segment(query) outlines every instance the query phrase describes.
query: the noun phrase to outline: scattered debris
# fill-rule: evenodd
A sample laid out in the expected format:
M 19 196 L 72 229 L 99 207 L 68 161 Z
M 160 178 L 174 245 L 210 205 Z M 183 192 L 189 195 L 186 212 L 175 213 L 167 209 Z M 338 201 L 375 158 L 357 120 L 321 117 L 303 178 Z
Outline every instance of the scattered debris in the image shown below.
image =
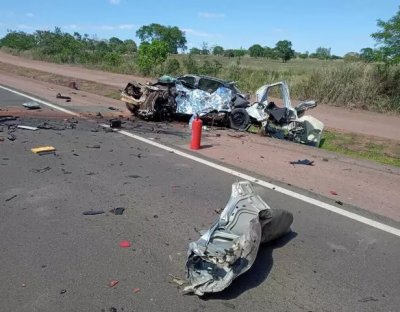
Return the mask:
M 47 130 L 58 130 L 56 131 L 64 130 L 68 127 L 67 126 L 66 124 L 62 125 L 57 125 L 51 124 L 47 122 L 43 122 L 43 123 L 37 126 L 37 128 Z M 71 128 L 73 128 L 73 126 L 68 126 Z
M 119 119 L 111 119 L 110 122 L 110 127 L 113 128 L 121 128 L 122 124 L 121 120 Z
M 32 172 L 39 173 L 43 173 L 47 171 L 51 170 L 51 167 L 48 166 L 43 168 L 37 169 L 32 169 Z
M 137 293 L 141 291 L 141 289 L 139 288 L 134 288 L 133 291 L 133 293 Z
M 86 148 L 88 148 L 99 149 L 101 146 L 97 144 L 93 145 L 87 145 Z
M 26 287 L 27 286 L 24 282 L 23 284 L 22 282 L 21 287 Z
M 343 204 L 343 202 L 338 200 L 334 202 L 342 206 Z
M 103 115 L 99 112 L 97 112 L 96 117 L 103 117 Z
M 7 139 L 11 141 L 15 141 L 17 137 L 12 133 L 9 132 L 7 138 Z
M 90 211 L 85 211 L 81 213 L 84 215 L 95 215 L 104 214 L 104 211 L 102 210 L 96 210 L 98 211 L 92 210 L 88 210 Z
M 52 146 L 42 146 L 44 147 L 40 147 L 32 148 L 31 151 L 36 154 L 42 155 L 50 153 L 53 153 L 57 150 Z
M 109 211 L 115 215 L 123 215 L 123 214 L 125 210 L 125 208 L 121 207 L 116 207 L 118 208 L 114 208 Z
M 60 294 L 64 294 L 68 291 L 66 289 L 62 289 L 61 291 L 60 289 Z
M 133 179 L 141 178 L 141 176 L 140 175 L 132 174 L 134 175 L 129 175 L 126 177 L 131 178 L 135 178 Z
M 170 282 L 177 284 L 179 286 L 181 286 L 185 284 L 189 284 L 188 283 L 187 281 L 177 277 L 171 274 L 168 275 L 172 277 L 172 281 Z
M 5 201 L 7 202 L 12 200 L 13 199 L 17 197 L 17 195 L 15 195 L 11 196 L 11 197 L 6 199 Z
M 295 165 L 305 165 L 314 166 L 314 161 L 311 161 L 307 159 L 303 159 L 305 160 L 290 161 L 290 164 Z
M 118 280 L 111 280 L 108 284 L 109 287 L 111 288 L 117 285 L 119 282 Z
M 118 109 L 114 107 L 111 106 L 107 108 L 110 110 L 117 111 Z
M 70 171 L 65 170 L 67 169 L 62 168 L 62 173 L 65 174 L 72 174 L 72 172 Z
M 24 103 L 21 105 L 27 108 L 32 110 L 35 109 L 39 109 L 41 108 L 39 103 L 38 103 L 34 101 L 32 101 Z
M 271 209 L 255 192 L 249 180 L 233 183 L 231 196 L 225 208 L 213 226 L 201 236 L 199 241 L 189 243 L 188 257 L 186 265 L 187 274 L 190 285 L 184 288 L 185 292 L 201 296 L 205 293 L 222 291 L 231 284 L 234 279 L 248 270 L 254 263 L 260 244 L 268 242 L 287 234 L 293 221 L 293 215 L 288 211 L 277 209 Z
M 237 133 L 228 133 L 227 135 L 231 137 L 238 138 L 242 138 L 247 136 L 248 135 Z
M 13 121 L 14 121 L 18 118 L 20 117 L 9 115 L 5 115 L 7 116 L 0 116 L 0 122 Z
M 109 312 L 117 312 L 117 308 L 113 307 L 110 307 Z
M 17 125 L 17 128 L 27 130 L 35 131 L 39 129 L 40 128 L 29 126 L 21 125 Z
M 380 301 L 376 298 L 371 296 L 369 297 L 363 298 L 357 301 L 362 302 L 376 301 Z
M 322 160 L 326 162 L 330 161 L 329 160 L 328 158 L 323 158 Z
M 67 96 L 64 96 L 60 94 L 62 93 L 57 93 L 56 98 L 60 99 L 64 99 L 67 101 L 65 102 L 69 102 L 71 101 L 71 97 Z
M 331 190 L 330 193 L 331 195 L 335 195 L 335 196 L 339 194 L 335 191 Z
M 121 241 L 119 244 L 120 247 L 123 248 L 127 248 L 131 247 L 131 242 L 129 241 Z

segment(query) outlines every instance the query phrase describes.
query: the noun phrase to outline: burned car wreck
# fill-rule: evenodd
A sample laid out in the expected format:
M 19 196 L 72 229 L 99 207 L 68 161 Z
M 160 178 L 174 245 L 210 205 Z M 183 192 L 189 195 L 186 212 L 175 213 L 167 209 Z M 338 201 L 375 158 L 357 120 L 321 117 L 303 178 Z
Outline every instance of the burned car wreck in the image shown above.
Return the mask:
M 228 126 L 233 129 L 240 130 L 244 130 L 249 126 L 250 118 L 245 108 L 249 106 L 247 95 L 242 94 L 235 86 L 232 82 L 226 82 L 213 77 L 203 76 L 186 75 L 176 78 L 165 76 L 161 77 L 156 83 L 144 85 L 136 82 L 130 82 L 122 92 L 121 96 L 121 100 L 125 102 L 127 107 L 134 115 L 147 120 L 163 121 L 170 120 L 175 116 L 184 115 L 191 116 L 195 114 L 199 115 L 202 120 L 206 122 L 210 122 L 217 125 Z
M 256 102 L 252 104 L 248 101 L 249 96 L 240 92 L 233 82 L 227 82 L 216 78 L 205 76 L 185 75 L 177 78 L 163 76 L 155 84 L 142 84 L 135 82 L 128 83 L 121 95 L 121 100 L 125 102 L 128 109 L 136 116 L 145 120 L 170 121 L 179 116 L 192 116 L 197 115 L 207 124 L 226 126 L 236 130 L 246 130 L 253 124 L 262 127 L 264 133 L 272 137 L 309 145 L 319 147 L 324 125 L 321 121 L 311 116 L 305 116 L 306 111 L 317 106 L 316 101 L 303 101 L 293 108 L 290 98 L 288 85 L 284 81 L 262 86 L 256 93 Z M 280 94 L 280 100 L 276 103 L 270 100 L 271 95 Z
M 201 296 L 207 293 L 218 292 L 223 290 L 230 285 L 235 278 L 249 270 L 255 261 L 260 245 L 276 239 L 288 233 L 293 220 L 293 215 L 289 212 L 283 210 L 271 209 L 254 190 L 250 182 L 246 181 L 233 183 L 231 196 L 225 208 L 213 226 L 202 235 L 198 241 L 190 243 L 186 267 L 189 284 L 183 291 Z

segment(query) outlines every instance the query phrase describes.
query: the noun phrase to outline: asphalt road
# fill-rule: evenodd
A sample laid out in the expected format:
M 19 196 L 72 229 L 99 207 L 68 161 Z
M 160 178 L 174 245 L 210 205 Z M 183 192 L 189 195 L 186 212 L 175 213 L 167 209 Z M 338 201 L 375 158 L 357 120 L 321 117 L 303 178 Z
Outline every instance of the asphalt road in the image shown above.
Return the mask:
M 106 132 L 90 121 L 78 120 L 75 129 L 33 131 L 17 129 L 15 142 L 7 140 L 6 126 L 0 134 L 5 139 L 0 145 L 0 277 L 0 299 L 2 311 L 109 311 L 113 307 L 121 311 L 400 311 L 400 242 L 398 237 L 273 191 L 255 186 L 258 192 L 271 207 L 287 209 L 294 214 L 293 233 L 277 242 L 262 247 L 252 269 L 240 277 L 224 292 L 202 298 L 182 295 L 169 274 L 183 278 L 188 243 L 199 238 L 198 230 L 208 228 L 218 216 L 215 209 L 224 207 L 230 195 L 231 184 L 236 181 L 235 177 L 119 134 Z M 0 107 L 19 105 L 27 99 L 0 90 Z M 30 151 L 33 146 L 53 145 L 57 150 L 55 155 L 38 156 Z M 45 120 L 24 117 L 17 122 L 27 125 L 37 125 Z M 125 213 L 120 217 L 107 212 L 116 207 L 126 207 Z M 105 210 L 105 215 L 85 216 L 81 213 L 88 210 Z M 130 248 L 120 248 L 118 243 L 127 239 L 133 243 Z M 114 288 L 107 287 L 111 279 L 120 281 Z M 64 120 L 50 120 L 53 125 L 61 126 Z

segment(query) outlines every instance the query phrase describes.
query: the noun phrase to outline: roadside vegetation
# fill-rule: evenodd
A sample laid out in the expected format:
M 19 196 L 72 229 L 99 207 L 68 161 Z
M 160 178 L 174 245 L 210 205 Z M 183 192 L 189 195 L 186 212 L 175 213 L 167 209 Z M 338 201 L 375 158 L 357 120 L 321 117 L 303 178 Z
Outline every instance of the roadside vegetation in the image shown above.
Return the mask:
M 292 97 L 299 100 L 314 99 L 320 103 L 375 111 L 400 113 L 400 9 L 395 16 L 387 22 L 378 20 L 379 31 L 371 35 L 378 42 L 378 48 L 365 48 L 358 52 L 350 52 L 342 57 L 332 55 L 330 48 L 320 47 L 314 52 L 296 52 L 289 40 L 279 40 L 273 48 L 255 44 L 247 49 L 225 49 L 221 46 L 210 47 L 204 42 L 200 48 L 194 47 L 187 51 L 185 33 L 176 27 L 153 24 L 143 26 L 135 33 L 141 42 L 139 46 L 132 40 L 121 40 L 117 37 L 101 40 L 77 32 L 69 34 L 56 27 L 54 31 L 46 31 L 38 30 L 31 34 L 23 32 L 11 31 L 0 40 L 0 47 L 3 51 L 39 60 L 59 63 L 83 65 L 87 67 L 120 73 L 142 75 L 154 78 L 164 74 L 175 75 L 187 73 L 209 75 L 237 82 L 238 87 L 244 91 L 253 93 L 263 84 L 286 80 L 289 84 Z

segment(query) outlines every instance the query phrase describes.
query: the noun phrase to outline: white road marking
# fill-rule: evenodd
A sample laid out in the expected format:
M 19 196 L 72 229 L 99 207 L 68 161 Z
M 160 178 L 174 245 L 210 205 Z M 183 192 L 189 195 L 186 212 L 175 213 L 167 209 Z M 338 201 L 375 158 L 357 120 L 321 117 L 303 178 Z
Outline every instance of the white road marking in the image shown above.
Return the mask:
M 113 131 L 153 146 L 197 162 L 218 170 L 240 178 L 247 180 L 264 187 L 313 205 L 362 223 L 383 231 L 400 237 L 400 229 L 398 229 L 362 216 L 337 207 L 321 201 L 278 186 L 232 169 L 223 166 L 201 158 L 190 154 L 167 146 L 123 130 L 115 130 Z M 0 85 L 0 88 L 24 97 L 28 98 L 55 109 L 75 116 L 79 116 L 79 114 L 47 102 L 8 88 L 4 87 Z M 102 127 L 109 128 L 109 125 L 101 124 Z
M 76 116 L 80 116 L 80 114 L 74 112 L 64 108 L 60 107 L 56 105 L 42 100 L 20 92 L 0 85 L 0 88 L 8 91 L 18 95 L 29 99 L 34 101 L 52 108 L 63 112 L 68 114 Z

